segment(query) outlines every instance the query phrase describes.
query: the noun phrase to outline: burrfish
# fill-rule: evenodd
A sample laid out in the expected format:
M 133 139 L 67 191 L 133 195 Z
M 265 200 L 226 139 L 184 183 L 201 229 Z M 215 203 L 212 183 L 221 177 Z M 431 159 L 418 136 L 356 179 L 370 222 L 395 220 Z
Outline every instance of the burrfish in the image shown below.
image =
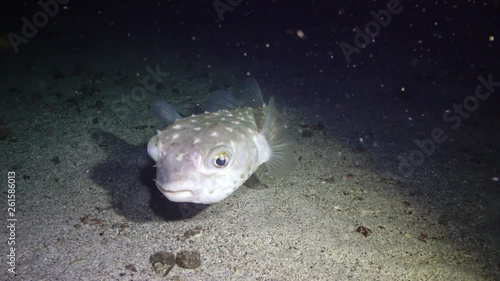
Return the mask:
M 156 187 L 171 201 L 210 204 L 223 200 L 244 184 L 263 162 L 271 176 L 282 177 L 294 170 L 296 163 L 294 152 L 294 141 L 287 135 L 282 116 L 275 107 L 274 97 L 271 97 L 267 105 L 264 104 L 259 84 L 252 78 L 248 78 L 243 81 L 238 90 L 232 93 L 225 90 L 216 90 L 209 95 L 202 107 L 205 113 L 182 118 L 173 106 L 163 101 L 155 101 L 151 106 L 151 110 L 164 129 L 158 131 L 149 141 L 147 147 L 148 154 L 156 163 Z

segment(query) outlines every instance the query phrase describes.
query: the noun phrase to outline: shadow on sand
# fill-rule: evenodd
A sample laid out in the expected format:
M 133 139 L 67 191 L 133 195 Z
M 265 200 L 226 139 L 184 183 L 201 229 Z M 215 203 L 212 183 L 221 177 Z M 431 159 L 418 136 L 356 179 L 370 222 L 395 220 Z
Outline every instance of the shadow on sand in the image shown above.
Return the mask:
M 110 133 L 97 129 L 91 129 L 89 132 L 94 143 L 107 153 L 107 158 L 103 161 L 95 166 L 91 169 L 91 179 L 101 187 L 107 190 L 109 195 L 113 210 L 128 219 L 134 221 L 143 222 L 161 219 L 169 221 L 187 219 L 195 216 L 210 205 L 186 203 L 180 203 L 172 202 L 165 198 L 156 187 L 153 180 L 156 172 L 154 166 L 154 161 L 149 158 L 146 151 L 146 145 L 135 146 L 129 144 Z

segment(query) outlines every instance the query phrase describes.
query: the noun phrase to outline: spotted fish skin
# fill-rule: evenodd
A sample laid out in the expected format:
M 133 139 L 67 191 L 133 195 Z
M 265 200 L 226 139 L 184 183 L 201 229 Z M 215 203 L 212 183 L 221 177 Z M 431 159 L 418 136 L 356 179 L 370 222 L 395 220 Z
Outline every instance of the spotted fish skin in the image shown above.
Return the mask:
M 293 143 L 289 138 L 284 136 L 283 125 L 277 116 L 277 112 L 272 98 L 269 105 L 256 108 L 247 107 L 201 114 L 175 120 L 175 122 L 151 138 L 148 144 L 148 152 L 150 156 L 156 163 L 156 184 L 159 189 L 170 201 L 209 204 L 219 202 L 231 194 L 247 180 L 257 169 L 261 164 L 275 162 L 267 166 L 269 171 L 279 176 L 292 171 L 295 164 L 295 159 L 293 155 Z

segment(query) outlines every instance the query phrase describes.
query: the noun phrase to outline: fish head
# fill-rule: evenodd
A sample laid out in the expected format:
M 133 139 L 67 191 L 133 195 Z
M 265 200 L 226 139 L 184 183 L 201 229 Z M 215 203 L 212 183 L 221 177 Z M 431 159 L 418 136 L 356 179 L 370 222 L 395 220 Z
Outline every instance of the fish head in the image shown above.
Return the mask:
M 249 178 L 261 163 L 259 163 L 259 151 L 249 128 L 231 123 L 217 122 L 213 123 L 208 119 L 203 121 L 186 118 L 179 121 L 152 138 L 148 144 L 149 155 L 156 161 L 157 172 L 155 181 L 158 188 L 171 202 L 186 202 L 208 204 L 219 202 L 231 194 Z

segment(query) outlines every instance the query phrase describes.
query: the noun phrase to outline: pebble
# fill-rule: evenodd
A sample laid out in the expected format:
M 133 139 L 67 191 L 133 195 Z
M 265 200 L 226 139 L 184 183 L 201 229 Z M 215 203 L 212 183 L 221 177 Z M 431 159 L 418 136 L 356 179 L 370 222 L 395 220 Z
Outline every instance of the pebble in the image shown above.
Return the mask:
M 189 251 L 183 250 L 177 254 L 176 261 L 177 265 L 183 268 L 189 269 L 193 269 L 197 268 L 201 266 L 201 260 L 200 253 L 197 251 Z
M 150 262 L 155 270 L 155 272 L 161 275 L 166 276 L 167 276 L 169 272 L 170 272 L 175 265 L 175 256 L 173 253 L 164 251 L 160 251 L 150 256 Z

